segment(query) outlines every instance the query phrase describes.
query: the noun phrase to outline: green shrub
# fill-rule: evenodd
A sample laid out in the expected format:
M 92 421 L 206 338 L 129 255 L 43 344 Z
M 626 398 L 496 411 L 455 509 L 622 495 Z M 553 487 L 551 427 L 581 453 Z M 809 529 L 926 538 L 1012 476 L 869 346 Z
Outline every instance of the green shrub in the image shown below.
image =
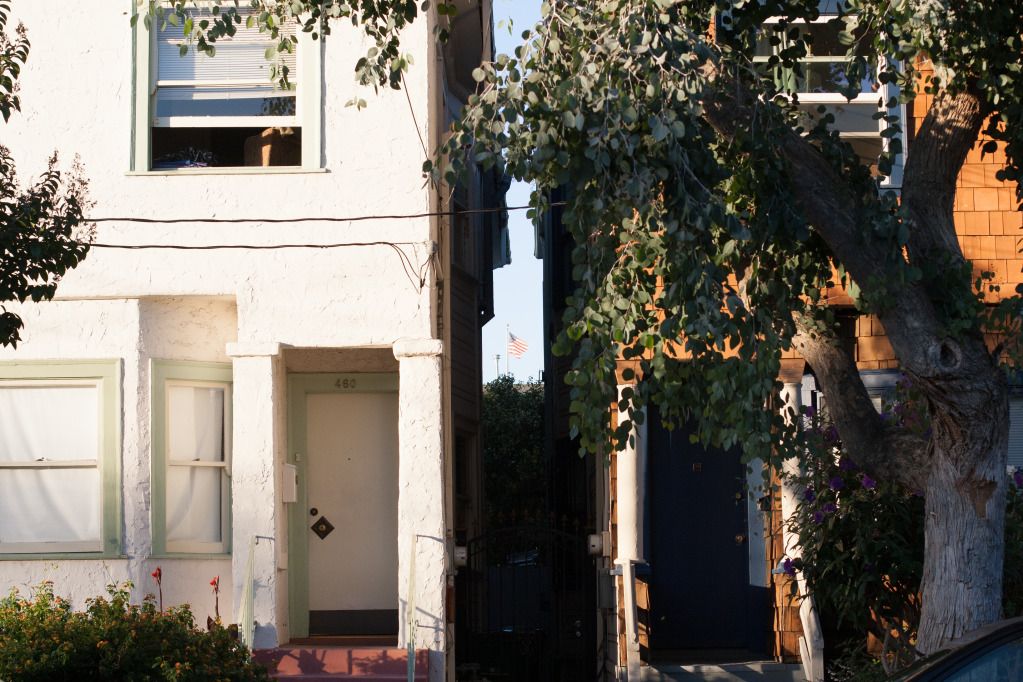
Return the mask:
M 173 607 L 161 612 L 150 595 L 139 605 L 130 603 L 127 589 L 130 585 L 108 586 L 108 596 L 90 599 L 84 612 L 73 611 L 68 601 L 54 594 L 52 584 L 45 583 L 36 588 L 31 598 L 23 598 L 16 590 L 0 601 L 0 680 L 10 681 L 109 680 L 269 680 L 266 670 L 251 658 L 249 651 L 224 628 L 215 627 L 206 632 L 196 628 L 193 616 L 188 606 Z

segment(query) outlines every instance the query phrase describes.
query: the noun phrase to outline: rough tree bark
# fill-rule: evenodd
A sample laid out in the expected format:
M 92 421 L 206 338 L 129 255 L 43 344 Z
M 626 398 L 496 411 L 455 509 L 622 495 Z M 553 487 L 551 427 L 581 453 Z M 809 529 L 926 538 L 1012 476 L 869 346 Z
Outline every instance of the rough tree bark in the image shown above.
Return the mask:
M 1004 542 L 1008 408 L 1006 380 L 979 331 L 950 335 L 939 313 L 937 296 L 972 296 L 967 277 L 958 289 L 935 291 L 920 283 L 901 284 L 895 299 L 878 313 L 902 369 L 927 397 L 932 429 L 928 439 L 883 423 L 874 410 L 853 360 L 834 339 L 817 331 L 800 330 L 793 343 L 813 369 L 849 455 L 870 473 L 895 479 L 925 496 L 926 517 L 922 611 L 917 648 L 924 654 L 937 650 L 946 642 L 1000 617 Z M 937 94 L 914 140 L 905 170 L 902 202 L 909 217 L 910 237 L 906 253 L 911 263 L 937 262 L 951 269 L 964 262 L 952 217 L 956 178 L 987 114 L 979 99 L 968 93 L 955 95 Z M 791 168 L 792 189 L 800 208 L 856 282 L 862 286 L 892 280 L 891 260 L 885 246 L 865 241 L 858 226 L 859 202 L 814 146 L 792 132 L 780 147 Z M 749 111 L 729 100 L 707 102 L 707 120 L 719 133 L 730 135 Z

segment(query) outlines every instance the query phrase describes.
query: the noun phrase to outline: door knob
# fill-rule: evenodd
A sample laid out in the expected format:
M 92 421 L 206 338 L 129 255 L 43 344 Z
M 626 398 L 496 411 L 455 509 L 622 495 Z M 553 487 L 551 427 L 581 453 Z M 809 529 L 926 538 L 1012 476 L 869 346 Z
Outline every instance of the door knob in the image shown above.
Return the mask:
M 316 516 L 319 512 L 317 508 L 313 507 L 311 508 L 310 508 L 309 512 L 311 516 Z
M 734 537 L 735 542 L 737 545 L 742 544 L 747 540 L 746 535 L 742 534 L 736 534 Z

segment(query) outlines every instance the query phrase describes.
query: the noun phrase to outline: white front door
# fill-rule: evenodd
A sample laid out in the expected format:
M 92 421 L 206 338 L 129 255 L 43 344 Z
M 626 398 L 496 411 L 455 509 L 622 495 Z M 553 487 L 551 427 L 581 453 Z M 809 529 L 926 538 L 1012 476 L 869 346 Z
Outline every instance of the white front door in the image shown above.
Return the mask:
M 311 393 L 306 395 L 307 464 L 306 469 L 310 635 L 391 635 L 397 632 L 398 579 L 397 534 L 398 455 L 398 406 L 396 393 Z

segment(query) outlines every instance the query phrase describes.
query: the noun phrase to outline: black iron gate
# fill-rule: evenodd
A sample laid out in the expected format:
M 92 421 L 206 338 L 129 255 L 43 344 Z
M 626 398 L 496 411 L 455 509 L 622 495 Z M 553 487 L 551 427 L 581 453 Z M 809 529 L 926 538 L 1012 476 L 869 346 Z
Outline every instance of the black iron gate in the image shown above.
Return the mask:
M 587 555 L 586 538 L 581 529 L 565 530 L 545 524 L 530 524 L 496 529 L 467 542 L 468 566 L 459 569 L 459 617 L 457 637 L 457 668 L 459 680 L 570 682 L 594 679 L 596 667 L 594 648 L 595 636 L 595 576 L 593 560 Z

